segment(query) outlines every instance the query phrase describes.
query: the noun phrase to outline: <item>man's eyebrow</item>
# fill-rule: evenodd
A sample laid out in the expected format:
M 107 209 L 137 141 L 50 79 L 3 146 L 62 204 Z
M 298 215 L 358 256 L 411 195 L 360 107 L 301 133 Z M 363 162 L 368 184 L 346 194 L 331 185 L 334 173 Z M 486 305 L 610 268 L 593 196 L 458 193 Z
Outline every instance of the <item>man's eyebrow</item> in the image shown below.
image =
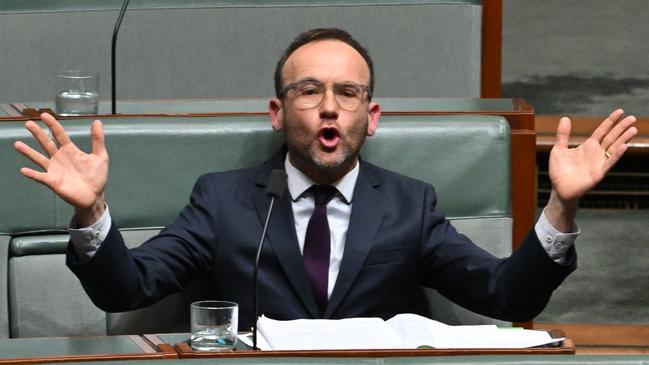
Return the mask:
M 316 78 L 312 77 L 306 77 L 302 79 L 301 79 L 289 84 L 288 86 L 297 85 L 303 83 L 315 83 L 324 84 L 322 81 Z M 345 81 L 335 82 L 334 85 L 344 86 L 357 85 L 365 85 L 363 84 L 355 81 L 349 80 L 343 80 Z
M 291 85 L 293 85 L 306 82 L 322 83 L 323 82 L 315 78 L 311 77 L 307 77 L 302 79 L 301 79 L 295 82 L 291 83 Z
M 334 84 L 336 85 L 347 86 L 351 86 L 364 85 L 364 84 L 353 81 L 341 81 L 343 82 L 338 82 Z

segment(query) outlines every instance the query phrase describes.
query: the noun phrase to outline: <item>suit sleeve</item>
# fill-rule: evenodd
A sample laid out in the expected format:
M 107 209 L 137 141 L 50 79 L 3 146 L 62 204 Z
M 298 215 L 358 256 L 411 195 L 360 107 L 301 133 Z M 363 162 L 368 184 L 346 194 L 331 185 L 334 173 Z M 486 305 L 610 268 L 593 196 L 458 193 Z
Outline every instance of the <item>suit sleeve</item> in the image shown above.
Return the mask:
M 423 260 L 420 280 L 424 286 L 432 287 L 457 304 L 475 312 L 498 319 L 521 322 L 531 320 L 544 309 L 553 292 L 576 267 L 576 254 L 573 246 L 569 252 L 564 264 L 558 264 L 549 257 L 539 241 L 534 230 L 530 231 L 518 249 L 508 258 L 497 258 L 476 245 L 467 237 L 457 232 L 444 216 L 435 210 L 436 196 L 431 186 L 425 193 L 422 220 L 422 238 L 421 247 Z
M 80 261 L 69 244 L 66 261 L 67 265 L 80 280 L 83 287 L 95 305 L 108 312 L 117 312 L 131 310 L 151 305 L 166 296 L 183 290 L 184 286 L 193 278 L 210 267 L 214 255 L 212 242 L 216 242 L 218 236 L 217 227 L 213 222 L 218 221 L 215 211 L 208 208 L 210 186 L 203 176 L 196 183 L 190 198 L 190 202 L 180 213 L 175 222 L 139 247 L 128 249 L 120 232 L 113 222 L 105 240 L 92 258 L 87 261 Z

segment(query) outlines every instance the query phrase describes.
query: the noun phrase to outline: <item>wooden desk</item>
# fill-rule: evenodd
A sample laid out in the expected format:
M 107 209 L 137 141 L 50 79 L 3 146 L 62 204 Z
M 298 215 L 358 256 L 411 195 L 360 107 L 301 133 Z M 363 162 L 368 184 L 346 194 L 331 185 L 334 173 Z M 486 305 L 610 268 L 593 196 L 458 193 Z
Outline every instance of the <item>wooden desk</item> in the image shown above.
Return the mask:
M 37 338 L 5 339 L 0 340 L 0 364 L 26 364 L 79 361 L 112 360 L 159 359 L 166 359 L 177 358 L 177 354 L 172 348 L 163 346 L 153 346 L 141 337 L 136 335 L 130 336 L 106 336 L 84 337 L 59 337 Z
M 534 327 L 537 329 L 558 328 L 565 332 L 568 337 L 572 339 L 575 346 L 576 354 L 583 355 L 617 355 L 640 354 L 649 354 L 649 325 L 629 325 L 595 324 L 553 323 L 535 323 Z
M 417 365 L 440 364 L 471 365 L 487 364 L 492 365 L 563 365 L 577 365 L 581 364 L 588 365 L 640 365 L 649 363 L 649 356 L 632 355 L 628 356 L 583 356 L 563 355 L 555 356 L 533 355 L 506 355 L 502 356 L 494 355 L 475 355 L 471 356 L 448 356 L 425 358 L 402 357 L 396 358 L 337 358 L 333 359 L 300 357 L 296 358 L 257 358 L 253 359 L 247 358 L 215 358 L 193 359 L 120 361 L 110 362 L 111 365 L 213 365 L 217 364 L 240 365 L 247 365 L 251 364 L 260 365 L 326 365 L 330 364 L 343 365 L 374 365 L 378 364 L 393 365 Z M 102 363 L 92 362 L 75 362 L 68 365 L 102 365 Z
M 570 355 L 575 353 L 573 343 L 569 338 L 558 347 L 511 349 L 436 349 L 432 348 L 426 349 L 396 349 L 374 350 L 318 350 L 280 351 L 254 351 L 249 347 L 239 341 L 237 345 L 237 350 L 228 352 L 196 352 L 189 345 L 187 341 L 189 334 L 151 334 L 143 336 L 151 343 L 158 346 L 173 345 L 181 358 L 195 359 L 204 358 L 313 358 L 376 358 L 423 357 L 466 356 L 488 355 L 492 356 L 499 355 Z M 554 331 L 552 338 L 565 337 L 563 333 Z
M 574 354 L 574 349 L 569 341 L 561 347 L 520 349 L 451 349 L 376 350 L 280 351 L 254 351 L 242 344 L 234 352 L 193 352 L 186 342 L 188 334 L 161 334 L 157 335 L 147 335 L 79 337 L 61 337 L 6 339 L 0 340 L 0 364 L 27 364 L 72 362 L 113 361 L 138 360 L 137 364 L 145 364 L 144 360 L 156 360 L 153 364 L 161 364 L 160 360 L 179 359 L 208 359 L 215 362 L 222 361 L 235 364 L 262 363 L 284 364 L 293 363 L 297 364 L 314 362 L 320 364 L 346 363 L 355 364 L 373 359 L 372 363 L 376 363 L 376 359 L 393 359 L 387 362 L 421 364 L 422 359 L 432 358 L 438 359 L 447 356 L 469 356 L 488 355 L 488 359 L 500 355 L 541 355 L 541 357 Z M 168 364 L 184 364 L 184 361 L 173 361 Z M 410 358 L 420 360 L 406 360 Z
M 18 110 L 14 108 L 11 104 L 0 104 L 0 120 L 3 119 L 14 118 L 23 116 L 22 115 L 22 113 Z

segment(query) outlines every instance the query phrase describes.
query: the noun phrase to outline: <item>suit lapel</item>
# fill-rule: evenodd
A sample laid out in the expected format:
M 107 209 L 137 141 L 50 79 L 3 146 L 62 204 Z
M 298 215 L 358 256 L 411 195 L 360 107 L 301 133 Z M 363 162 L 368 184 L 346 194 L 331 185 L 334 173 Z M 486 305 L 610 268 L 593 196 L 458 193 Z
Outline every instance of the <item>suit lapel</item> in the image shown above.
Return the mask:
M 319 318 L 320 314 L 310 285 L 308 281 L 303 259 L 300 253 L 296 235 L 290 196 L 286 191 L 282 198 L 276 201 L 269 224 L 266 241 L 270 244 L 288 279 L 306 308 L 313 318 Z M 285 153 L 275 154 L 271 160 L 260 168 L 256 177 L 255 206 L 262 226 L 265 221 L 270 200 L 265 193 L 265 188 L 272 168 L 283 169 L 283 159 Z M 260 270 L 263 270 L 263 262 L 260 262 Z
M 354 192 L 352 209 L 343 257 L 337 279 L 325 313 L 324 318 L 330 318 L 349 291 L 361 268 L 378 232 L 384 213 L 384 209 L 377 188 L 379 184 L 367 164 L 361 163 L 361 167 Z

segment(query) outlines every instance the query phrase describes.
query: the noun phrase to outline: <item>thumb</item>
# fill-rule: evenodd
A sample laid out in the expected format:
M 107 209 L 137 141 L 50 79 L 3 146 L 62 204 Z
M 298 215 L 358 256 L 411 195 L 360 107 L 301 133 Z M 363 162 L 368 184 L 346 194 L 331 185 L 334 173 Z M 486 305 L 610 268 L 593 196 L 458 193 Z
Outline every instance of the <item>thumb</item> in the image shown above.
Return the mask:
M 555 143 L 555 147 L 563 149 L 568 148 L 568 142 L 570 137 L 571 127 L 571 122 L 570 118 L 566 117 L 562 117 L 559 122 L 557 129 Z
M 92 144 L 92 148 L 93 154 L 100 156 L 106 156 L 107 152 L 105 146 L 105 142 L 102 121 L 96 120 L 92 123 L 91 130 Z

